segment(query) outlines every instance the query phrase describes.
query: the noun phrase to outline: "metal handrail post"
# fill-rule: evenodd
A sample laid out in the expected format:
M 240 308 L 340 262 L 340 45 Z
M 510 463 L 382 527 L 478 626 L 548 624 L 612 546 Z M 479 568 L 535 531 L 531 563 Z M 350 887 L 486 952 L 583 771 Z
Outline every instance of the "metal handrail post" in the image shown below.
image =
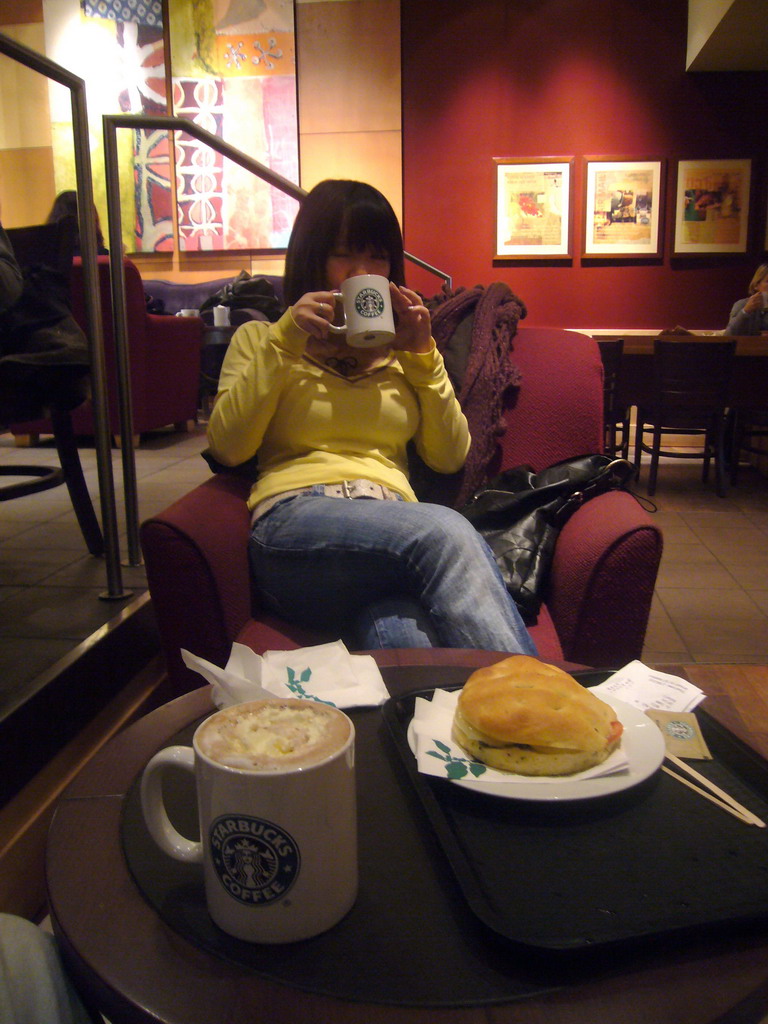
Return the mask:
M 106 380 L 104 358 L 104 341 L 98 276 L 96 232 L 93 215 L 94 203 L 88 135 L 87 109 L 84 80 L 47 58 L 0 33 L 0 52 L 70 90 L 73 121 L 73 138 L 78 199 L 78 214 L 81 244 L 85 301 L 91 364 L 92 396 L 99 489 L 107 578 L 107 591 L 100 596 L 110 599 L 120 599 L 127 595 L 122 586 L 110 437 L 106 396 Z
M 122 235 L 122 221 L 120 205 L 119 166 L 115 130 L 108 130 L 107 117 L 103 118 L 106 190 L 109 225 L 111 297 L 112 301 L 121 445 L 128 555 L 128 564 L 138 566 L 142 561 L 139 532 L 138 492 L 133 437 L 133 421 L 127 322 L 127 310 Z
M 118 115 L 104 115 L 103 119 L 105 132 L 111 132 L 118 127 L 137 128 L 149 128 L 170 131 L 178 130 L 184 132 L 209 146 L 217 152 L 258 176 L 269 184 L 279 189 L 299 201 L 307 195 L 306 191 L 277 172 L 259 162 L 185 117 L 166 115 L 148 115 L 120 114 Z
M 452 276 L 442 271 L 423 260 L 407 252 L 404 252 L 404 257 L 417 266 L 435 275 L 443 280 L 447 289 L 451 290 L 453 286 L 452 280 Z

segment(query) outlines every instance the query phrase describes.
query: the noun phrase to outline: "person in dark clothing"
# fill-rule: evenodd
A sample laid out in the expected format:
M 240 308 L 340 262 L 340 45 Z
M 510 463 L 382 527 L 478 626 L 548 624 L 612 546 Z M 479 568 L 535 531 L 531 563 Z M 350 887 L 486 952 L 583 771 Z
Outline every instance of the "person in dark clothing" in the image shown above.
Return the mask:
M 725 334 L 740 336 L 757 335 L 768 330 L 768 263 L 763 263 L 758 267 L 753 276 L 748 289 L 748 297 L 737 301 L 732 308 Z
M 23 277 L 8 236 L 0 223 L 0 312 L 4 312 L 14 306 L 21 296 L 23 287 Z
M 77 219 L 78 211 L 77 193 L 73 190 L 67 190 L 60 193 L 56 198 L 47 219 L 46 223 L 54 223 L 64 217 L 72 215 Z M 96 207 L 94 205 L 94 217 L 96 230 L 97 250 L 97 255 L 109 255 L 109 250 L 105 247 L 104 239 Z M 75 234 L 74 256 L 81 256 L 79 230 Z

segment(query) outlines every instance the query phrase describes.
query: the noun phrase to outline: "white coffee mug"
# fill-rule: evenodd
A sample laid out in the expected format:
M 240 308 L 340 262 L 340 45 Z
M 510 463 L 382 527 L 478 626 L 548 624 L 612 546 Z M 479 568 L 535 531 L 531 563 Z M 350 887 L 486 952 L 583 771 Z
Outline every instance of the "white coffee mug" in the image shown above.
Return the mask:
M 213 306 L 213 318 L 214 326 L 230 326 L 230 312 L 229 307 L 222 305 Z
M 342 303 L 345 322 L 342 327 L 331 323 L 330 332 L 338 334 L 346 334 L 347 344 L 352 347 L 365 348 L 391 344 L 395 336 L 394 320 L 388 279 L 378 275 L 360 275 L 349 278 L 342 283 L 340 291 L 333 292 L 335 298 Z
M 199 309 L 185 308 L 177 312 L 175 316 L 190 317 L 199 317 Z
M 146 825 L 160 848 L 175 859 L 203 864 L 206 901 L 212 920 L 224 931 L 243 940 L 264 943 L 285 943 L 315 936 L 335 925 L 353 906 L 358 888 L 356 808 L 353 723 L 340 709 L 314 701 L 274 698 L 224 708 L 204 721 L 195 731 L 192 747 L 176 746 L 163 749 L 148 762 L 142 777 L 141 798 Z M 169 766 L 185 769 L 195 775 L 201 842 L 182 837 L 169 820 L 163 799 L 162 777 Z

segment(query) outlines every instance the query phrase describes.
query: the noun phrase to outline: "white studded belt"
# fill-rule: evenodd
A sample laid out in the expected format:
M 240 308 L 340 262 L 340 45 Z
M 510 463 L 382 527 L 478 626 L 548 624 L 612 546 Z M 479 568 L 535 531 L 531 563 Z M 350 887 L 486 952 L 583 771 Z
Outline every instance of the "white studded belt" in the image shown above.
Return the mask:
M 252 524 L 278 503 L 295 496 L 311 494 L 320 494 L 327 497 L 347 499 L 369 498 L 381 500 L 402 500 L 402 496 L 388 487 L 366 479 L 357 479 L 349 481 L 343 481 L 335 484 L 315 485 L 282 492 L 265 499 L 257 504 L 252 513 L 251 520 Z

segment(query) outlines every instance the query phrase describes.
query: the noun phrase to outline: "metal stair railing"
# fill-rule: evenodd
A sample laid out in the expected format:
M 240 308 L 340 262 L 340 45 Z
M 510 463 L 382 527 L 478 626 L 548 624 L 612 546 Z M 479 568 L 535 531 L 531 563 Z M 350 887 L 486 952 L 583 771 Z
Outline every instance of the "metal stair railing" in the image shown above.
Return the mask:
M 0 53 L 69 89 L 71 97 L 79 225 L 91 364 L 92 396 L 102 529 L 104 538 L 107 590 L 99 596 L 105 599 L 123 599 L 131 593 L 123 588 L 121 571 L 108 413 L 104 361 L 104 344 L 98 275 L 96 229 L 92 212 L 94 208 L 93 187 L 90 158 L 85 82 L 56 63 L 0 33 Z

